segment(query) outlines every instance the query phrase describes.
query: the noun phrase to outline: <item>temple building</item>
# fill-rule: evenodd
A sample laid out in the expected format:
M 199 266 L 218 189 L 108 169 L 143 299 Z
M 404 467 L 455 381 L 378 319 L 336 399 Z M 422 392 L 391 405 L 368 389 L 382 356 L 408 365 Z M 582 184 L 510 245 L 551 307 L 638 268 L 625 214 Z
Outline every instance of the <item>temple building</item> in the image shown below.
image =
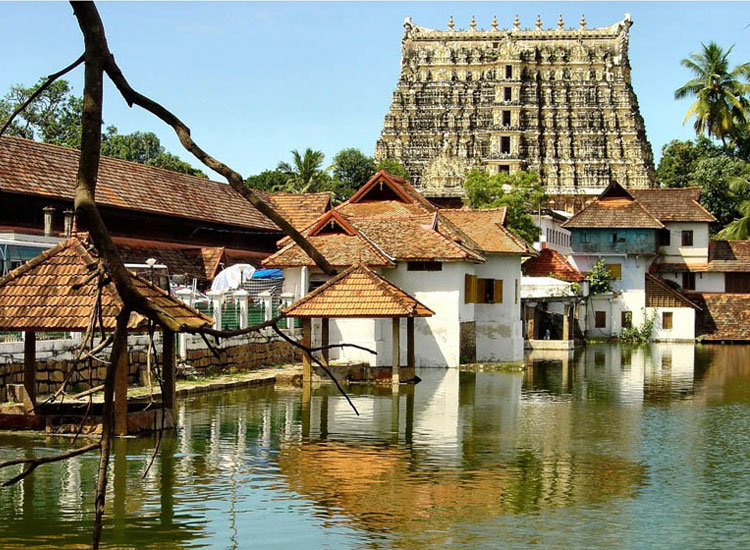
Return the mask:
M 577 28 L 567 28 L 561 16 L 554 29 L 544 29 L 539 17 L 534 29 L 522 29 L 517 16 L 510 29 L 500 29 L 496 17 L 490 30 L 479 30 L 473 17 L 469 29 L 456 29 L 451 17 L 448 30 L 435 30 L 419 26 L 405 19 L 400 77 L 376 149 L 376 159 L 395 158 L 407 168 L 416 187 L 435 202 L 454 205 L 464 194 L 462 184 L 465 172 L 477 167 L 492 173 L 537 170 L 548 193 L 556 198 L 554 208 L 576 211 L 613 182 L 628 188 L 646 188 L 654 186 L 653 156 L 631 82 L 628 46 L 631 19 L 628 13 L 624 19 L 607 27 L 588 28 L 584 17 Z

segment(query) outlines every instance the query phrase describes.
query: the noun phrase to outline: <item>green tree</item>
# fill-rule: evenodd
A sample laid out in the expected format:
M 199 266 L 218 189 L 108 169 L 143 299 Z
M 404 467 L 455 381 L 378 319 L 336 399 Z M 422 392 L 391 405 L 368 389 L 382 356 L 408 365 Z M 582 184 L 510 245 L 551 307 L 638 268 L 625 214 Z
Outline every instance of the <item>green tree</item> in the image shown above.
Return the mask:
M 662 156 L 656 171 L 657 181 L 667 187 L 685 187 L 693 185 L 692 177 L 697 161 L 722 155 L 721 149 L 705 138 L 699 138 L 694 141 L 687 141 L 673 140 L 662 147 Z
M 110 125 L 103 135 L 101 147 L 102 155 L 165 169 L 176 172 L 204 178 L 208 177 L 203 172 L 195 168 L 175 155 L 166 151 L 155 134 L 151 132 L 136 132 L 125 135 L 119 134 L 116 127 Z
M 286 191 L 300 193 L 315 192 L 327 173 L 327 169 L 322 168 L 325 157 L 321 151 L 315 151 L 308 147 L 302 155 L 296 150 L 291 151 L 293 159 L 292 165 L 286 162 L 279 162 L 277 170 L 285 175 L 287 179 Z
M 412 179 L 407 169 L 397 160 L 390 158 L 386 158 L 377 163 L 375 170 L 378 171 L 383 170 L 394 176 L 408 180 Z
M 683 123 L 695 116 L 694 128 L 697 135 L 719 138 L 725 146 L 727 137 L 732 138 L 740 127 L 748 122 L 748 108 L 750 104 L 746 96 L 750 90 L 750 63 L 745 63 L 729 69 L 729 56 L 734 46 L 725 51 L 713 41 L 707 45 L 702 43 L 702 51 L 691 53 L 688 58 L 682 60 L 681 64 L 692 72 L 695 77 L 675 91 L 675 98 L 696 97 L 695 101 L 689 109 Z
M 734 199 L 738 216 L 726 225 L 722 230 L 717 233 L 717 238 L 729 240 L 743 240 L 750 239 L 750 170 L 746 168 L 743 175 L 730 179 L 730 192 Z
M 376 171 L 373 159 L 354 148 L 347 148 L 338 152 L 333 159 L 333 178 L 339 182 L 340 186 L 340 191 L 345 193 L 347 196 L 352 194 L 368 181 Z
M 611 287 L 612 275 L 605 265 L 604 259 L 600 258 L 594 265 L 585 277 L 589 284 L 589 289 L 590 295 L 602 294 L 610 291 Z
M 81 132 L 80 120 L 82 109 L 82 99 L 73 94 L 70 84 L 65 80 L 57 80 L 46 89 L 22 112 L 18 115 L 7 130 L 6 134 L 74 148 L 80 148 Z M 0 125 L 4 124 L 13 112 L 31 96 L 46 79 L 42 78 L 35 86 L 29 87 L 14 84 L 0 101 Z
M 735 180 L 748 174 L 749 164 L 743 160 L 724 155 L 706 158 L 696 161 L 691 182 L 702 187 L 700 203 L 717 218 L 719 227 L 723 227 L 740 217 L 739 208 L 741 199 L 730 191 L 730 183 Z
M 282 191 L 286 186 L 287 176 L 278 170 L 266 170 L 258 174 L 250 176 L 245 180 L 245 184 L 250 188 L 270 192 Z
M 548 199 L 542 187 L 539 183 L 539 174 L 533 171 L 519 171 L 512 174 L 503 173 L 491 175 L 484 171 L 475 169 L 469 172 L 466 176 L 464 184 L 470 208 L 489 208 L 506 207 L 506 226 L 530 243 L 538 239 L 540 230 L 535 224 L 531 213 L 537 211 Z

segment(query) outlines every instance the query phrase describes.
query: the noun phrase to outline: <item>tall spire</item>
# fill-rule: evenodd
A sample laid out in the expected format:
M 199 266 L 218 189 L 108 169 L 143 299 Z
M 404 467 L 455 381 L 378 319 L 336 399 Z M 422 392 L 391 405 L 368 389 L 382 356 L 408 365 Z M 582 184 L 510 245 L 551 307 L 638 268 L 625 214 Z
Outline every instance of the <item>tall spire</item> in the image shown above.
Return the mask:
M 586 25 L 587 25 L 586 21 L 585 16 L 586 15 L 582 14 L 580 22 L 580 28 L 582 29 L 586 29 Z
M 518 14 L 515 14 L 514 22 L 513 24 L 514 28 L 519 29 L 520 27 L 520 20 Z
M 542 28 L 542 22 L 540 14 L 538 14 L 535 26 L 537 30 L 541 30 Z
M 562 14 L 560 14 L 558 20 L 558 27 L 559 29 L 563 29 L 564 27 L 564 22 Z
M 493 17 L 492 26 L 493 30 L 498 30 L 498 23 L 496 15 L 493 15 Z
M 472 17 L 470 25 L 471 30 L 476 30 L 476 22 L 475 17 L 473 14 Z
M 452 15 L 451 15 L 449 19 L 448 26 L 449 30 L 454 30 L 454 19 Z

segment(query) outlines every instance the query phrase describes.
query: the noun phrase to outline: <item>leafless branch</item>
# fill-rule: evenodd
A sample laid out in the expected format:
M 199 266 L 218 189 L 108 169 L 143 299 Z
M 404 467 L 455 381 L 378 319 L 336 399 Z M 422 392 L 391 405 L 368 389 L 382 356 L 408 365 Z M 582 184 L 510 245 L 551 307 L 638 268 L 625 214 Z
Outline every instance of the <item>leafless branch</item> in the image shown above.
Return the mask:
M 99 447 L 99 442 L 79 448 L 56 454 L 48 457 L 44 457 L 29 459 L 18 459 L 4 462 L 0 464 L 0 469 L 11 466 L 21 464 L 26 464 L 27 468 L 18 475 L 4 482 L 1 486 L 7 487 L 16 483 L 29 475 L 39 466 L 68 459 L 83 454 Z

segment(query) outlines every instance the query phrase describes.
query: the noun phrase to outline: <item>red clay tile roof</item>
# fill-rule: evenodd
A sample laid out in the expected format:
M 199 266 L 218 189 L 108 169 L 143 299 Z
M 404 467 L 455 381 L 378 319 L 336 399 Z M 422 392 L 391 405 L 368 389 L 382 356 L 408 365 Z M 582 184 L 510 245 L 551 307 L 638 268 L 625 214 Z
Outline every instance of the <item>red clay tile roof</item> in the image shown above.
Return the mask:
M 742 241 L 711 241 L 709 244 L 709 271 L 722 272 L 750 272 L 750 240 L 744 240 Z
M 88 327 L 90 315 L 97 296 L 97 278 L 89 278 L 97 264 L 94 252 L 88 250 L 78 238 L 73 237 L 44 252 L 0 279 L 0 330 L 59 331 L 84 331 Z M 133 282 L 139 292 L 186 327 L 196 328 L 212 324 L 211 318 L 189 307 L 147 281 L 133 274 Z M 102 289 L 102 317 L 105 330 L 113 330 L 116 323 L 116 316 L 121 309 L 122 303 L 111 281 Z M 128 327 L 138 330 L 146 327 L 147 319 L 139 314 L 132 313 Z
M 705 263 L 673 263 L 667 262 L 663 263 L 655 262 L 649 268 L 649 272 L 654 273 L 677 273 L 686 271 L 700 273 L 709 271 L 709 264 Z
M 202 220 L 214 223 L 279 232 L 278 228 L 229 185 L 123 160 L 101 157 L 96 202 L 101 205 L 177 217 Z M 79 150 L 12 137 L 1 137 L 0 142 L 0 192 L 38 195 L 72 200 L 78 166 Z
M 690 298 L 698 304 L 702 309 L 696 316 L 696 333 L 703 336 L 704 340 L 727 340 L 746 341 L 750 340 L 750 294 L 714 293 L 690 293 Z
M 504 254 L 522 254 L 535 255 L 536 251 L 527 243 L 504 226 L 506 215 L 505 207 L 494 209 L 473 210 L 465 209 L 440 209 L 440 214 L 448 219 L 470 237 L 472 241 L 478 245 L 479 249 L 487 253 Z
M 428 317 L 435 313 L 384 278 L 379 276 L 363 264 L 357 264 L 340 273 L 312 292 L 282 311 L 289 317 L 351 318 Z
M 690 187 L 686 188 L 669 188 L 635 189 L 629 190 L 633 197 L 641 204 L 656 218 L 662 222 L 716 222 L 715 217 L 702 206 L 698 201 L 701 191 L 701 187 Z
M 570 282 L 580 282 L 584 280 L 584 275 L 572 265 L 566 261 L 565 257 L 555 250 L 548 248 L 544 248 L 538 255 L 527 260 L 522 265 L 522 269 L 524 276 L 533 277 L 551 277 Z
M 691 307 L 700 310 L 700 307 L 679 291 L 671 286 L 661 279 L 646 272 L 645 279 L 645 291 L 646 307 Z
M 354 217 L 372 217 L 381 216 L 385 217 L 419 215 L 433 213 L 438 209 L 431 203 L 408 182 L 381 170 L 370 178 L 354 195 L 336 208 L 340 213 Z
M 331 208 L 331 194 L 326 192 L 297 194 L 276 192 L 278 193 L 262 193 L 263 198 L 270 198 L 272 205 L 276 206 L 277 211 L 281 214 L 299 231 L 303 230 L 309 226 L 324 213 Z
M 636 201 L 630 193 L 618 184 L 613 183 L 597 198 L 560 226 L 567 229 L 576 228 L 634 228 L 657 229 L 664 227 L 662 223 L 657 219 L 642 205 Z

